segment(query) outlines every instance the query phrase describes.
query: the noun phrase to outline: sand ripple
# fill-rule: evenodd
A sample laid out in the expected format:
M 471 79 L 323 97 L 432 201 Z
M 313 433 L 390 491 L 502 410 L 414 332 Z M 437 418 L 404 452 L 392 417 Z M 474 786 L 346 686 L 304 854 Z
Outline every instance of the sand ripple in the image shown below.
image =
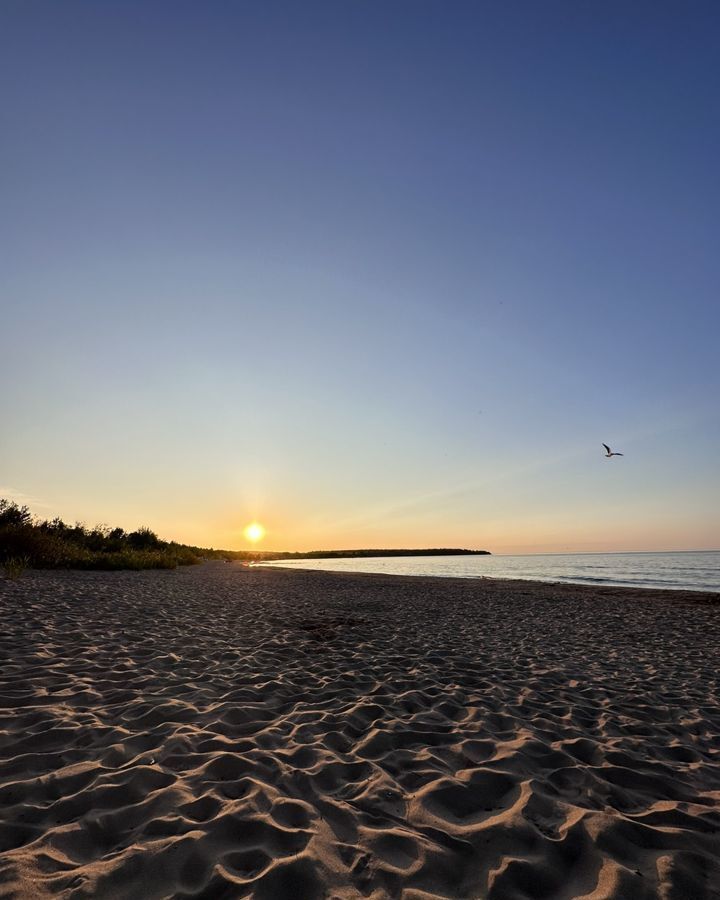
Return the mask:
M 0 898 L 122 898 L 235 897 L 299 900 L 326 898 L 676 898 L 720 898 L 720 719 L 718 661 L 720 606 L 708 596 L 562 586 L 255 569 L 215 563 L 182 571 L 139 573 L 31 573 L 0 589 Z

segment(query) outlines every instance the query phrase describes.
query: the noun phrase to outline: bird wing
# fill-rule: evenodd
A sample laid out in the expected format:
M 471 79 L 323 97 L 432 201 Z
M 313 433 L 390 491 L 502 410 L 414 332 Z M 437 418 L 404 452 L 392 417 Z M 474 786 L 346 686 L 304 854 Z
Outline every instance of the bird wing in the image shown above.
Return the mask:
M 620 456 L 624 456 L 624 454 L 620 452 L 616 452 L 612 454 L 615 455 Z
M 608 454 L 611 453 L 610 447 L 606 444 L 603 443 L 602 445 L 606 450 Z

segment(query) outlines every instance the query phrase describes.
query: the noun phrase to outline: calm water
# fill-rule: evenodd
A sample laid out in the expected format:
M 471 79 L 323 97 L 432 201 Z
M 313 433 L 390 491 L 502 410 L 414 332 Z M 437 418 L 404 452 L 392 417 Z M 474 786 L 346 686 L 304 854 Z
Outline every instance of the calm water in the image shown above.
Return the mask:
M 696 552 L 557 554 L 543 554 L 519 556 L 468 556 L 303 560 L 271 563 L 278 566 L 322 570 L 450 577 L 492 577 L 589 584 L 601 584 L 720 592 L 720 551 Z

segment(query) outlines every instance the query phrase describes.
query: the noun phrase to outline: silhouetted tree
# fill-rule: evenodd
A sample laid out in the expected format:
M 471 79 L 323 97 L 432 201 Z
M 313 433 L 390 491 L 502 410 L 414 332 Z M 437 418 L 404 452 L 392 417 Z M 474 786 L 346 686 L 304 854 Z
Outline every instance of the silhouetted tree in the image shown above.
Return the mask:
M 16 527 L 32 526 L 33 518 L 28 506 L 19 507 L 17 503 L 4 499 L 0 499 L 0 527 L 9 526 Z
M 128 544 L 134 549 L 150 550 L 160 547 L 162 543 L 154 532 L 150 529 L 146 527 L 141 527 L 135 531 L 128 534 L 127 537 Z

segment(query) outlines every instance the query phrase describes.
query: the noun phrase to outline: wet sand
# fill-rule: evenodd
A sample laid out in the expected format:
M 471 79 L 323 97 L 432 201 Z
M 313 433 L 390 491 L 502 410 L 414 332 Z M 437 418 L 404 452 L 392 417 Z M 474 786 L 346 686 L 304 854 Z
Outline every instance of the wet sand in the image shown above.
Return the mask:
M 339 574 L 213 563 L 169 572 L 119 573 L 29 572 L 16 582 L 0 580 L 0 898 L 84 898 L 253 897 L 274 900 L 329 898 L 684 898 L 720 898 L 720 595 L 537 583 Z

